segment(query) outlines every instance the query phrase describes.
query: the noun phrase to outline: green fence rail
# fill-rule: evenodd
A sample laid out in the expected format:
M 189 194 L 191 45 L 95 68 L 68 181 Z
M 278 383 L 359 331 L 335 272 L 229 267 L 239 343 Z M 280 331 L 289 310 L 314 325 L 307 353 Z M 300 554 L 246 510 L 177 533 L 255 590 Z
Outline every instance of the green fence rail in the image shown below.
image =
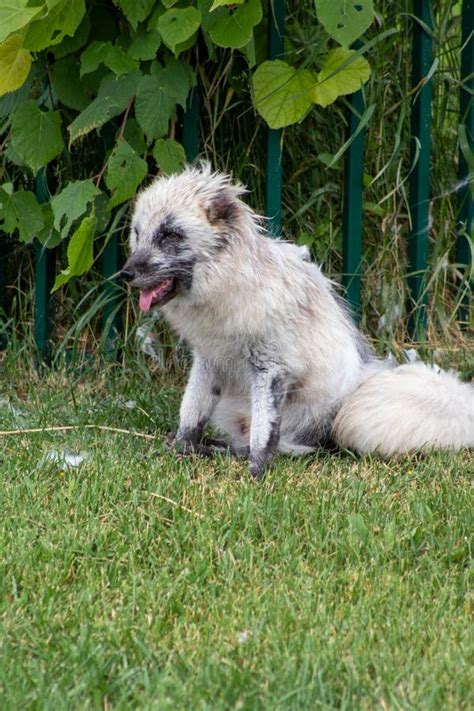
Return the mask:
M 430 147 L 433 45 L 431 6 L 426 0 L 413 0 L 412 83 L 414 97 L 411 110 L 412 168 L 409 187 L 410 229 L 408 240 L 408 269 L 407 278 L 409 295 L 410 331 L 414 338 L 422 339 L 426 328 L 426 302 L 428 262 L 430 187 Z M 363 89 L 349 97 L 348 139 L 352 139 L 345 153 L 343 212 L 343 268 L 342 281 L 356 319 L 360 310 L 363 214 L 364 132 L 361 122 L 365 107 Z M 464 0 L 462 6 L 462 31 L 460 107 L 459 208 L 457 259 L 461 271 L 467 271 L 471 262 L 471 252 L 467 235 L 471 233 L 473 217 L 473 201 L 469 181 L 470 170 L 463 145 L 473 154 L 474 147 L 474 0 Z M 35 325 L 34 332 L 38 351 L 46 360 L 49 355 L 54 303 L 50 293 L 56 269 L 54 251 L 37 248 L 36 253 Z M 113 235 L 105 246 L 102 256 L 102 271 L 104 278 L 104 299 L 103 324 L 106 349 L 113 352 L 116 334 L 121 329 L 118 296 L 110 277 L 118 271 L 122 260 L 118 238 Z M 281 233 L 282 157 L 282 131 L 268 129 L 266 169 L 266 213 L 269 220 L 269 230 L 275 237 Z M 196 86 L 190 95 L 183 121 L 182 139 L 188 161 L 194 160 L 199 154 L 199 121 L 200 105 L 199 90 Z M 284 55 L 285 0 L 272 0 L 268 31 L 268 58 L 273 59 Z M 0 306 L 4 305 L 6 248 L 0 256 Z M 39 171 L 36 192 L 39 203 L 47 199 L 44 171 Z M 460 309 L 460 319 L 467 321 L 467 304 Z

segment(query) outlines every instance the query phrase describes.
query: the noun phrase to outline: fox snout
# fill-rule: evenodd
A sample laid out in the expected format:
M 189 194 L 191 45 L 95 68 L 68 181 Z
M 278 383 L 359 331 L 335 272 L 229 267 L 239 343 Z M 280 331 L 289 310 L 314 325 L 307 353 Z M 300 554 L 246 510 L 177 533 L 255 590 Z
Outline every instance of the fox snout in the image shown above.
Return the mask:
M 158 255 L 137 250 L 128 259 L 119 273 L 119 278 L 129 285 L 140 290 L 139 306 L 142 311 L 146 312 L 154 306 L 161 306 L 187 291 L 191 288 L 194 266 L 194 259 L 179 257 L 172 255 Z
M 128 283 L 134 280 L 135 276 L 135 272 L 133 268 L 129 266 L 125 265 L 122 270 L 118 273 L 118 278 L 123 281 L 127 283 Z
M 149 259 L 147 255 L 138 252 L 131 255 L 127 260 L 118 275 L 121 280 L 133 286 L 137 286 L 140 288 L 150 281 L 155 279 L 164 268 L 154 260 Z

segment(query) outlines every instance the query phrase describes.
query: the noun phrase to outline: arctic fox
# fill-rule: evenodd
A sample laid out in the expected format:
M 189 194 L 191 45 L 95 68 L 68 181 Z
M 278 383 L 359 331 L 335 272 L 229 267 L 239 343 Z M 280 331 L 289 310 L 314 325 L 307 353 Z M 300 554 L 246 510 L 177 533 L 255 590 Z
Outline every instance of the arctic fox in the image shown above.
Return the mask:
M 212 172 L 207 163 L 187 168 L 181 174 L 159 178 L 138 196 L 132 221 L 129 258 L 122 271 L 123 278 L 140 290 L 139 302 L 142 312 L 157 307 L 179 335 L 187 341 L 193 352 L 193 364 L 182 402 L 175 446 L 187 449 L 199 449 L 203 430 L 208 421 L 227 436 L 234 451 L 248 457 L 251 475 L 261 476 L 274 453 L 309 453 L 328 440 L 360 453 L 376 452 L 385 457 L 432 448 L 457 449 L 474 446 L 474 388 L 447 372 L 437 373 L 424 364 L 395 366 L 376 357 L 352 322 L 345 305 L 305 249 L 268 237 L 261 218 L 241 199 L 246 190 L 223 173 Z

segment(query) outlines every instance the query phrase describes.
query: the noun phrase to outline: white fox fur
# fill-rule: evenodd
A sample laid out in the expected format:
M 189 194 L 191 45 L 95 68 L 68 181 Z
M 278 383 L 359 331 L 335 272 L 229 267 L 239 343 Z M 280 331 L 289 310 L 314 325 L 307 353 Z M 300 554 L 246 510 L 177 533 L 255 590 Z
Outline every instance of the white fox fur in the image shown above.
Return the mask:
M 307 453 L 329 438 L 359 453 L 376 452 L 386 457 L 434 447 L 457 449 L 474 445 L 474 389 L 449 372 L 436 373 L 423 363 L 396 367 L 375 357 L 353 324 L 341 299 L 317 265 L 309 261 L 307 250 L 269 237 L 265 232 L 262 220 L 241 199 L 245 190 L 205 164 L 198 168 L 187 167 L 181 175 L 158 179 L 138 197 L 132 222 L 131 255 L 123 270 L 127 278 L 145 294 L 145 302 L 161 297 L 164 285 L 173 284 L 172 292 L 161 306 L 164 317 L 193 350 L 194 361 L 181 408 L 177 442 L 196 445 L 208 420 L 229 437 L 235 450 L 249 454 L 251 473 L 260 475 L 274 452 Z
M 422 363 L 414 363 L 379 372 L 360 385 L 340 409 L 333 424 L 333 434 L 337 442 L 362 454 L 376 452 L 385 458 L 424 449 L 439 448 L 454 450 L 474 446 L 474 389 L 470 385 L 460 382 L 454 373 L 434 370 Z

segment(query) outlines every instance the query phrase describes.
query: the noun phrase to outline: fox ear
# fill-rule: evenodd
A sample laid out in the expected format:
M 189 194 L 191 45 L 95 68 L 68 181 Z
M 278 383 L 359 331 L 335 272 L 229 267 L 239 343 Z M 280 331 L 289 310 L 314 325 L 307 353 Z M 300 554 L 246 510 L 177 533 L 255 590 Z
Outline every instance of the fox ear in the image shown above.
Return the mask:
M 208 220 L 211 225 L 215 226 L 220 223 L 224 223 L 229 227 L 237 217 L 238 209 L 238 205 L 234 198 L 225 191 L 222 191 L 219 195 L 213 198 L 206 208 L 206 215 Z

